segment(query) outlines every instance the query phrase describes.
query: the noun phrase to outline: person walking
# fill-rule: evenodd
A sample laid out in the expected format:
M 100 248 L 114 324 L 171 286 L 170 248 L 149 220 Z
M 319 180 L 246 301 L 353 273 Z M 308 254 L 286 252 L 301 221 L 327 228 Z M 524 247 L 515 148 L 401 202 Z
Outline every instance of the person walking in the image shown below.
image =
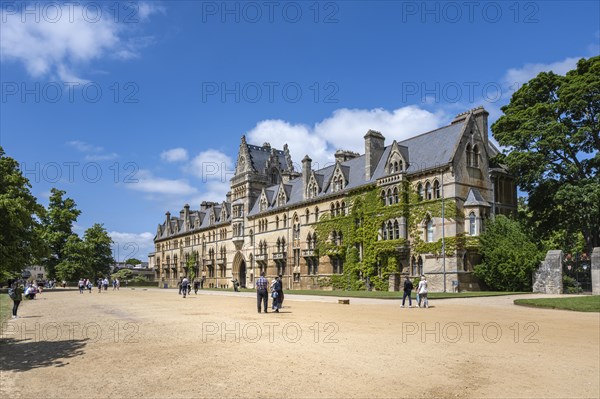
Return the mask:
M 278 313 L 280 308 L 282 285 L 281 277 L 279 275 L 274 281 L 271 287 L 272 291 L 272 296 L 273 300 L 272 307 L 273 310 Z
M 409 308 L 412 308 L 412 304 L 411 293 L 414 287 L 407 274 L 404 282 L 403 289 L 404 293 L 403 294 L 402 303 L 401 307 L 404 308 L 405 306 L 405 302 L 407 296 L 409 300 Z
M 19 282 L 14 282 L 8 291 L 9 296 L 13 301 L 12 318 L 14 319 L 18 318 L 17 313 L 18 307 L 22 300 L 23 290 L 23 288 L 17 283 Z
M 187 277 L 184 277 L 181 283 L 181 288 L 183 295 L 183 299 L 184 297 L 185 299 L 188 292 L 189 279 L 188 281 Z
M 80 278 L 78 282 L 78 286 L 80 294 L 83 294 L 84 286 L 84 279 Z
M 178 283 L 178 294 L 181 295 L 182 293 L 182 280 L 184 279 L 180 279 L 180 281 Z
M 418 291 L 420 299 L 420 301 L 423 301 L 423 307 L 428 308 L 428 303 L 427 292 L 428 294 L 427 282 L 426 278 L 423 274 L 421 277 L 421 281 L 419 283 L 417 291 Z
M 264 276 L 264 271 L 260 271 L 260 277 L 255 281 L 255 285 L 257 293 L 257 303 L 258 313 L 261 313 L 261 301 L 264 309 L 264 313 L 267 313 L 268 303 L 268 293 L 267 288 L 269 284 L 268 280 Z
M 102 289 L 103 282 L 102 278 L 98 278 L 97 287 L 98 285 L 98 293 L 101 293 Z
M 195 278 L 193 285 L 195 294 L 197 295 L 198 290 L 200 285 L 199 281 L 196 279 Z
M 200 281 L 200 289 L 204 289 L 203 288 L 205 282 L 206 276 L 203 274 L 205 273 L 204 271 Z

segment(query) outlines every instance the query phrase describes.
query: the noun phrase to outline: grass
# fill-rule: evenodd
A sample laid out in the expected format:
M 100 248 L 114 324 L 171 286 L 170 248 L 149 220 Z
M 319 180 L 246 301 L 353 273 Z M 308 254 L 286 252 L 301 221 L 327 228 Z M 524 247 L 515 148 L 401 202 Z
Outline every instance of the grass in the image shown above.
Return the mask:
M 600 296 L 583 295 L 585 296 L 561 298 L 522 299 L 519 299 L 513 302 L 517 305 L 545 308 L 567 310 L 583 312 L 600 312 Z
M 375 291 L 346 291 L 336 290 L 332 291 L 312 290 L 286 290 L 285 293 L 297 295 L 312 295 L 323 296 L 342 297 L 365 298 L 390 299 L 401 299 L 404 292 Z M 520 294 L 528 294 L 524 292 L 507 292 L 485 291 L 474 291 L 475 292 L 443 293 L 429 293 L 427 298 L 434 299 L 457 298 L 482 297 L 497 296 Z M 204 290 L 225 291 L 233 291 L 233 289 L 222 289 L 213 288 Z M 239 289 L 243 292 L 256 292 L 252 289 Z M 416 294 L 413 290 L 412 298 L 416 298 Z

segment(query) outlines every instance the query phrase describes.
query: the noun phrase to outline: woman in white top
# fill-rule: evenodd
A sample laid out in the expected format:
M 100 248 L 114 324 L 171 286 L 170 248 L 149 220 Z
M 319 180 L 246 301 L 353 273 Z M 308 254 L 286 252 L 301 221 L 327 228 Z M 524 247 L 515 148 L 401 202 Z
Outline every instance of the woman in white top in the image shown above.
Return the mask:
M 421 306 L 420 302 L 423 301 L 423 306 L 428 309 L 427 286 L 427 282 L 426 277 L 422 274 L 418 287 L 417 291 L 419 295 L 420 300 L 419 301 L 419 307 Z

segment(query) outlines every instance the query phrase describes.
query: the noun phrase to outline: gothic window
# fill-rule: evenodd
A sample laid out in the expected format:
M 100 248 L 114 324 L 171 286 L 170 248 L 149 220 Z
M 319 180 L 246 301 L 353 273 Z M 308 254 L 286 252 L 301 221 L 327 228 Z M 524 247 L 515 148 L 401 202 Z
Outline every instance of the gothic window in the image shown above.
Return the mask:
M 394 239 L 399 239 L 400 237 L 400 230 L 399 226 L 398 221 L 395 221 L 394 224 Z
M 386 224 L 387 223 L 383 222 L 381 228 L 382 232 L 382 236 L 383 240 L 388 240 L 388 238 Z
M 394 235 L 393 226 L 391 221 L 388 221 L 387 224 L 387 235 L 389 240 L 390 240 L 394 239 Z
M 266 198 L 262 197 L 260 201 L 259 209 L 261 212 L 266 210 L 267 208 L 267 202 Z
M 477 145 L 476 144 L 473 148 L 472 159 L 472 166 L 475 167 L 479 167 L 479 149 Z
M 279 229 L 279 216 L 276 216 L 275 221 L 275 228 L 276 230 Z
M 315 222 L 318 222 L 319 214 L 319 208 L 317 207 L 315 207 Z
M 335 205 L 332 203 L 330 206 L 330 212 L 332 217 L 336 216 L 335 215 Z
M 283 227 L 286 228 L 287 228 L 287 216 L 285 213 L 283 216 Z
M 472 156 L 473 154 L 471 145 L 469 142 L 466 147 L 466 165 L 468 166 L 472 166 Z
M 427 222 L 426 223 L 426 242 L 433 242 L 433 222 L 431 218 L 428 218 Z
M 419 201 L 422 201 L 424 198 L 424 193 L 423 186 L 420 182 L 417 186 L 417 190 L 418 196 Z
M 395 187 L 393 191 L 394 201 L 395 204 L 398 204 L 399 202 L 399 192 L 397 187 Z
M 341 204 L 341 215 L 344 216 L 346 215 L 346 205 L 344 201 L 342 201 Z
M 476 217 L 474 212 L 471 212 L 469 215 L 469 233 L 471 236 L 475 236 L 476 234 Z
M 440 185 L 438 181 L 436 179 L 434 182 L 433 188 L 434 194 L 434 198 L 441 198 L 441 194 Z
M 425 186 L 425 189 L 426 199 L 429 200 L 433 199 L 433 192 L 432 187 L 430 182 L 427 182 Z
M 388 205 L 387 204 L 387 198 L 385 190 L 382 190 L 381 194 L 382 204 L 384 206 Z
M 272 185 L 278 184 L 279 182 L 279 176 L 278 172 L 276 168 L 272 168 L 270 174 L 270 180 Z
M 280 191 L 277 202 L 278 206 L 282 206 L 285 205 L 286 201 L 285 194 L 283 191 Z
M 254 245 L 254 238 L 253 231 L 251 228 L 249 232 L 249 237 L 250 245 Z
M 305 216 L 306 224 L 310 223 L 309 222 L 310 211 L 307 208 L 305 211 Z

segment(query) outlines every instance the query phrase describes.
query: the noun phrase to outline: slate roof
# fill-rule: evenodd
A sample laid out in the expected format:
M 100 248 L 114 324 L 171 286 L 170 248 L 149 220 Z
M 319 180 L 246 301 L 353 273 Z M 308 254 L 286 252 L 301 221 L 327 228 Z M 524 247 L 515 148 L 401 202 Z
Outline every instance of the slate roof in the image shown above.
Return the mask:
M 259 172 L 264 170 L 267 162 L 271 155 L 271 152 L 274 151 L 278 156 L 280 169 L 283 170 L 287 169 L 285 163 L 285 155 L 284 151 L 280 150 L 272 149 L 269 147 L 259 146 L 248 144 L 247 147 L 250 155 L 250 159 L 255 170 Z
M 467 198 L 464 204 L 464 206 L 479 206 L 490 207 L 491 205 L 485 200 L 477 188 L 470 188 Z

